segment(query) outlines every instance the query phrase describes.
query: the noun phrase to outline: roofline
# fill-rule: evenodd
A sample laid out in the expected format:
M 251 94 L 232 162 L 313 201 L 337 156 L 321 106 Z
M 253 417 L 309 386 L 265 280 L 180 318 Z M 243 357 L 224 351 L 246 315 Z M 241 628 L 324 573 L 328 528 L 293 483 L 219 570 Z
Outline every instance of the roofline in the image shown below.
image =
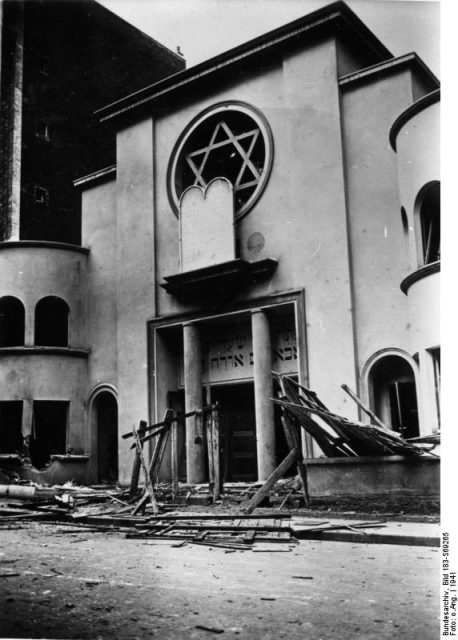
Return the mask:
M 425 73 L 433 84 L 439 86 L 440 82 L 435 75 L 424 62 L 414 51 L 403 55 L 371 66 L 346 75 L 339 78 L 339 86 L 344 89 L 352 87 L 357 84 L 378 79 L 381 73 L 388 73 L 395 69 L 401 68 L 407 66 L 415 66 L 419 72 Z
M 440 101 L 440 88 L 427 94 L 410 105 L 402 112 L 394 122 L 389 133 L 389 140 L 392 147 L 395 152 L 397 151 L 396 145 L 397 135 L 406 122 L 423 110 L 435 103 Z
M 73 182 L 74 187 L 80 187 L 85 188 L 94 186 L 94 183 L 98 183 L 116 179 L 116 165 L 112 165 L 81 177 L 75 179 Z
M 102 122 L 119 116 L 148 103 L 153 104 L 159 99 L 175 90 L 180 89 L 204 77 L 217 72 L 256 53 L 279 46 L 285 42 L 324 25 L 328 25 L 335 21 L 340 21 L 346 26 L 356 30 L 367 48 L 383 59 L 392 58 L 392 54 L 349 7 L 342 0 L 338 0 L 305 16 L 251 40 L 190 68 L 172 75 L 154 84 L 142 89 L 100 109 L 95 112 Z
M 100 4 L 99 0 L 87 0 L 88 4 L 96 5 L 97 9 L 107 13 L 121 25 L 122 22 L 122 28 L 134 32 L 133 35 L 137 37 L 141 37 L 153 44 L 185 65 L 185 61 L 184 57 L 174 51 L 137 27 L 120 16 L 104 5 Z

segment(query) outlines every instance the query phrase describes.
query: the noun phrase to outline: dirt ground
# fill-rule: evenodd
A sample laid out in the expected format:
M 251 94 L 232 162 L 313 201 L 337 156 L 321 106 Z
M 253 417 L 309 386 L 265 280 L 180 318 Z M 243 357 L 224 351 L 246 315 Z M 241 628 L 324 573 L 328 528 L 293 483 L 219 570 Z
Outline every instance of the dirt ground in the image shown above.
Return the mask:
M 303 541 L 298 544 L 265 544 L 270 551 L 236 551 L 189 545 L 174 548 L 169 541 L 148 543 L 142 540 L 126 539 L 121 532 L 106 533 L 74 530 L 64 523 L 57 525 L 29 522 L 2 528 L 0 559 L 0 637 L 5 638 L 140 639 L 153 637 L 165 640 L 205 639 L 217 636 L 253 640 L 302 639 L 378 640 L 384 638 L 410 640 L 435 640 L 439 635 L 438 548 L 315 541 Z

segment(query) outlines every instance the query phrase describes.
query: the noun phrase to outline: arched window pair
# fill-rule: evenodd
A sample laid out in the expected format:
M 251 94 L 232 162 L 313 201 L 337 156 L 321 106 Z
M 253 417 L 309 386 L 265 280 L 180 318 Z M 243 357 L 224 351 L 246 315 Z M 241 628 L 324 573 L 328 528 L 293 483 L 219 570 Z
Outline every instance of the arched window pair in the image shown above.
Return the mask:
M 45 346 L 68 347 L 68 322 L 69 308 L 66 302 L 57 296 L 48 296 L 40 300 L 35 307 L 35 346 Z M 23 304 L 19 299 L 12 296 L 0 297 L 0 347 L 8 347 L 23 346 L 25 337 L 25 309 Z

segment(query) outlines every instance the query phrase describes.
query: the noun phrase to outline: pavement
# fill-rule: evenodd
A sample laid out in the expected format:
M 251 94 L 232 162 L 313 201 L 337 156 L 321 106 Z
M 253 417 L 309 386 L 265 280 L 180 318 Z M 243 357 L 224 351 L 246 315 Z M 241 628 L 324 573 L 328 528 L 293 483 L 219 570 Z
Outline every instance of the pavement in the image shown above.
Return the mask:
M 295 535 L 301 539 L 349 542 L 358 542 L 372 544 L 389 544 L 440 547 L 440 523 L 387 521 L 382 518 L 359 519 L 329 518 L 323 517 L 323 520 L 298 516 L 291 518 L 291 527 L 295 531 Z M 368 524 L 372 526 L 358 528 L 363 524 Z M 337 527 L 331 531 L 330 527 Z
M 0 638 L 28 638 L 110 640 L 206 640 L 219 635 L 228 640 L 332 640 L 434 640 L 439 637 L 439 584 L 441 555 L 439 549 L 402 544 L 367 544 L 367 535 L 353 530 L 332 530 L 318 535 L 333 535 L 333 539 L 255 545 L 257 552 L 188 545 L 178 547 L 168 540 L 147 541 L 128 539 L 119 531 L 107 532 L 74 529 L 65 523 L 19 522 L 2 527 L 0 558 Z M 372 534 L 404 540 L 412 535 L 423 541 L 434 535 L 437 525 L 391 522 Z M 321 518 L 292 517 L 292 525 L 305 529 L 320 521 L 357 525 L 361 519 Z M 358 542 L 335 540 L 336 535 L 348 534 L 358 536 Z

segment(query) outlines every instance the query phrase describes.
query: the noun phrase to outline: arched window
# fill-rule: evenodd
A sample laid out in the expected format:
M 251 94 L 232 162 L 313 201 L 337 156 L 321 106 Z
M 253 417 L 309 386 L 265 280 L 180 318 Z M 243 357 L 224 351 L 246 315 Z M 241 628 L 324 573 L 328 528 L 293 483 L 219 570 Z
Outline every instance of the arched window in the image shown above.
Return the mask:
M 95 396 L 92 406 L 94 426 L 96 430 L 97 446 L 97 476 L 99 482 L 112 483 L 118 481 L 118 409 L 116 397 L 109 391 L 101 391 Z
M 410 364 L 402 357 L 395 355 L 386 355 L 374 363 L 369 373 L 369 381 L 372 409 L 385 425 L 396 431 L 404 438 L 415 437 L 419 435 L 418 410 L 414 373 Z
M 24 346 L 25 319 L 25 311 L 24 306 L 20 300 L 11 296 L 0 297 L 0 347 Z
M 440 260 L 440 183 L 435 182 L 424 190 L 421 197 L 419 211 L 419 217 L 421 233 L 422 261 L 424 265 Z
M 68 320 L 69 308 L 66 302 L 60 298 L 53 296 L 49 296 L 40 300 L 37 304 L 35 310 L 35 346 L 47 346 L 68 347 Z

